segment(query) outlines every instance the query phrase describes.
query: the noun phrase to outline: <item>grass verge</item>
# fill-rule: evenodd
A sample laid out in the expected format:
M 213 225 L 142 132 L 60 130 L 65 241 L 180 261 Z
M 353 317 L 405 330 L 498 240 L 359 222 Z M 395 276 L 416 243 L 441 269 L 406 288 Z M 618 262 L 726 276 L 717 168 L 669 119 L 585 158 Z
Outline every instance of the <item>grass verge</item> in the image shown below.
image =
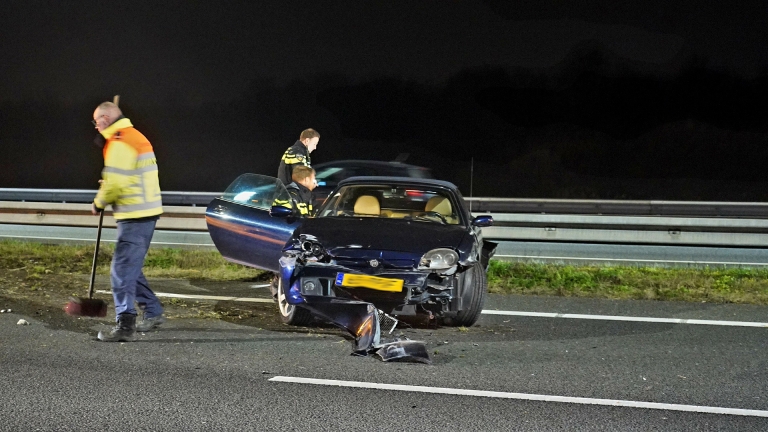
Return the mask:
M 228 281 L 233 280 L 258 280 L 271 277 L 264 272 L 225 261 L 217 251 L 171 249 L 167 248 L 151 248 L 145 260 L 144 273 L 146 277 L 156 277 Z M 94 245 L 55 245 L 13 241 L 0 241 L 0 268 L 10 270 L 24 270 L 28 275 L 77 273 L 82 274 L 90 274 L 93 257 Z M 109 268 L 114 248 L 113 244 L 103 244 L 99 249 L 97 274 L 109 274 Z
M 735 268 L 673 268 L 618 266 L 577 266 L 513 263 L 492 261 L 488 273 L 489 291 L 496 293 L 550 295 L 580 297 L 623 299 L 670 300 L 677 301 L 727 303 L 768 304 L 768 270 Z
M 621 299 L 638 299 L 730 303 L 768 304 L 768 270 L 759 269 L 673 268 L 618 266 L 577 266 L 513 263 L 492 261 L 488 273 L 489 291 L 494 293 L 566 296 Z M 269 280 L 271 274 L 227 262 L 217 251 L 186 250 L 163 248 L 151 248 L 145 261 L 144 274 L 153 277 L 226 281 L 245 280 Z M 26 274 L 26 281 L 30 282 L 50 274 L 86 274 L 90 272 L 93 253 L 93 245 L 46 245 L 30 242 L 0 241 L 0 269 L 22 271 Z M 97 273 L 108 274 L 114 246 L 108 244 L 100 248 Z

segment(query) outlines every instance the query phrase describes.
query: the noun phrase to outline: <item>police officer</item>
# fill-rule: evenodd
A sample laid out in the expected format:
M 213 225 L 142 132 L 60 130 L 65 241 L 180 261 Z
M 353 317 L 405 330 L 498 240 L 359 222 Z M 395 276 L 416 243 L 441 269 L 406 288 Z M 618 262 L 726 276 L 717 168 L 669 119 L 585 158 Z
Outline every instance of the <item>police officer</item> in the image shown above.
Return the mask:
M 304 217 L 313 216 L 314 212 L 312 203 L 313 201 L 312 190 L 316 187 L 315 171 L 311 167 L 303 166 L 298 166 L 293 169 L 292 180 L 286 187 L 293 201 L 299 217 Z
M 293 169 L 298 166 L 304 166 L 311 167 L 311 162 L 310 153 L 316 149 L 321 135 L 315 130 L 310 128 L 301 132 L 299 140 L 286 150 L 279 165 L 277 178 L 281 180 L 286 185 L 292 182 L 292 177 Z
M 309 166 L 299 165 L 293 168 L 292 179 L 293 181 L 287 184 L 286 188 L 290 195 L 291 200 L 274 199 L 273 206 L 283 206 L 294 210 L 294 215 L 300 218 L 309 217 L 314 215 L 312 190 L 316 187 L 315 171 Z M 277 301 L 277 297 L 278 293 L 277 288 L 278 281 L 280 277 L 279 273 L 275 273 L 272 281 L 270 285 L 270 289 L 274 300 Z

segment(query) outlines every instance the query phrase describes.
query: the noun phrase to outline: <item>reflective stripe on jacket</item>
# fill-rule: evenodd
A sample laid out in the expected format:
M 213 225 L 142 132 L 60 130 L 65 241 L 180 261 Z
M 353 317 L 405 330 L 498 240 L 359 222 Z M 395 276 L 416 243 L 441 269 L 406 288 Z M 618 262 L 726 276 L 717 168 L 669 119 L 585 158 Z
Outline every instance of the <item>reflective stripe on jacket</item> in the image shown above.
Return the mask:
M 283 155 L 278 170 L 278 178 L 282 181 L 285 186 L 292 182 L 292 171 L 294 166 L 298 165 L 311 166 L 311 159 L 307 148 L 301 141 L 297 141 L 293 145 L 286 150 Z
M 275 198 L 273 202 L 272 206 L 282 206 L 292 210 L 294 214 L 294 216 L 303 217 L 313 216 L 314 214 L 312 194 L 310 190 L 304 186 L 295 182 L 292 182 L 285 187 L 290 196 L 289 200 Z
M 290 182 L 286 187 L 298 211 L 301 216 L 313 216 L 314 214 L 312 192 L 303 185 L 295 182 Z
M 129 119 L 123 117 L 101 132 L 107 140 L 103 150 L 104 156 L 104 166 L 101 186 L 94 200 L 96 206 L 102 209 L 111 204 L 114 218 L 118 220 L 143 218 L 163 214 L 157 164 L 152 146 L 145 136 L 135 129 Z

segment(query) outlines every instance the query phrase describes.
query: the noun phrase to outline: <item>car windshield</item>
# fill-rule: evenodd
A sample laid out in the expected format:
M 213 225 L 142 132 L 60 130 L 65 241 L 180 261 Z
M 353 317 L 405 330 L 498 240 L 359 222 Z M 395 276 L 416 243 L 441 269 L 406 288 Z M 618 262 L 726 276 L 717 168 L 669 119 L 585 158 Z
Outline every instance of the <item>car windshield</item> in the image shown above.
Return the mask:
M 366 217 L 410 220 L 455 225 L 462 223 L 457 209 L 457 204 L 452 198 L 448 191 L 419 186 L 388 185 L 384 184 L 370 185 L 345 185 L 328 199 L 317 217 Z

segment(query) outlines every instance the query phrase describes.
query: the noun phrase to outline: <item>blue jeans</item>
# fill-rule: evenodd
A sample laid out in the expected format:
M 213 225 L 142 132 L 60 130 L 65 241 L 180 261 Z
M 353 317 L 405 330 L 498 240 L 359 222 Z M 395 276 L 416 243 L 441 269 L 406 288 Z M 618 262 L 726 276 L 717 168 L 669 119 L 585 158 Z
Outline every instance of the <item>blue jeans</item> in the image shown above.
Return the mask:
M 125 220 L 117 221 L 117 242 L 111 265 L 111 282 L 115 307 L 116 315 L 125 314 L 138 315 L 134 303 L 138 302 L 145 312 L 148 319 L 162 314 L 163 309 L 158 299 L 150 288 L 142 270 L 145 258 L 155 229 L 156 219 L 141 219 L 139 220 Z

